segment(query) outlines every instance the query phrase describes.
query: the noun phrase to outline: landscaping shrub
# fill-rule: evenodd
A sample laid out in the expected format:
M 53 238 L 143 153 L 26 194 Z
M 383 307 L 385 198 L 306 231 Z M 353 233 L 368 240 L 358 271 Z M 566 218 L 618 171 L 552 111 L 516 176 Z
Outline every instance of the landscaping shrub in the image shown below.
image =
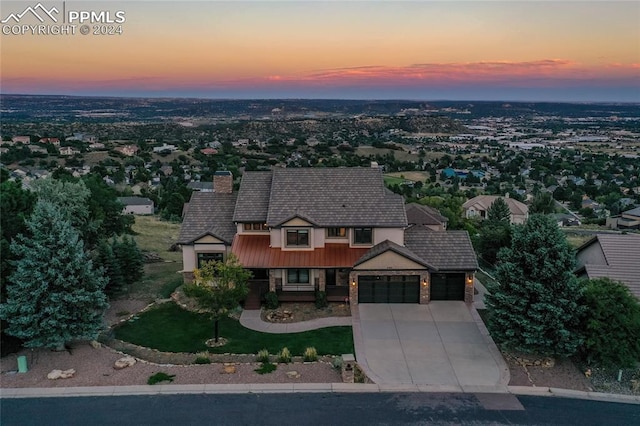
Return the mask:
M 265 304 L 268 309 L 276 309 L 279 305 L 278 297 L 276 292 L 267 292 L 265 296 Z
M 304 352 L 303 357 L 304 361 L 307 362 L 312 362 L 317 361 L 318 357 L 317 350 L 313 347 L 307 347 Z
M 315 304 L 316 308 L 320 309 L 322 308 L 326 308 L 328 305 L 327 299 L 326 292 L 322 291 L 316 291 L 315 296 Z
M 258 362 L 262 362 L 264 363 L 269 362 L 269 352 L 267 349 L 263 349 L 257 352 L 257 360 Z
M 209 364 L 211 363 L 211 359 L 209 358 L 208 353 L 199 353 L 196 358 L 194 362 L 194 364 Z
M 277 369 L 277 365 L 272 363 L 267 362 L 263 362 L 259 368 L 254 370 L 256 372 L 259 374 L 267 374 L 272 372 L 276 370 Z
M 284 347 L 278 354 L 278 361 L 281 363 L 290 363 L 291 361 L 291 354 L 288 348 Z
M 158 383 L 165 382 L 163 381 L 173 382 L 175 375 L 170 375 L 166 373 L 162 372 L 159 372 L 149 377 L 147 384 L 148 383 L 150 385 L 154 385 Z
M 341 356 L 335 356 L 332 362 L 333 369 L 334 368 L 339 371 L 343 370 L 342 369 L 343 364 L 343 360 Z

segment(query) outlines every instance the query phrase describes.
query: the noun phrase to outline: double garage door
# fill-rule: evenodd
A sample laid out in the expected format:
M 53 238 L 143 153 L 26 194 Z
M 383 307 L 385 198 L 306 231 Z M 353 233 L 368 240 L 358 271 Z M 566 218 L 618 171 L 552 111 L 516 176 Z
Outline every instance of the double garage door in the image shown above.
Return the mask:
M 419 303 L 420 291 L 420 287 L 419 276 L 360 276 L 358 280 L 358 297 L 359 303 Z M 464 300 L 465 292 L 465 274 L 431 274 L 431 301 L 444 300 Z
M 358 299 L 359 303 L 418 303 L 420 290 L 419 276 L 360 276 L 358 283 Z

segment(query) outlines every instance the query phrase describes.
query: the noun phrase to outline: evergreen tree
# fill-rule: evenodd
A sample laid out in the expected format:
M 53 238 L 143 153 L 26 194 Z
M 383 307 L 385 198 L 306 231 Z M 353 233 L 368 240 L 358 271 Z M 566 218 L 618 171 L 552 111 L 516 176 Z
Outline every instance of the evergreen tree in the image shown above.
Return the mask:
M 103 239 L 99 243 L 96 251 L 95 260 L 96 267 L 101 267 L 105 276 L 108 281 L 105 288 L 105 293 L 110 296 L 114 296 L 122 293 L 126 289 L 125 275 L 125 271 L 121 266 L 120 262 L 113 252 L 112 245 Z
M 546 192 L 542 192 L 535 196 L 530 207 L 530 212 L 532 213 L 550 214 L 555 212 L 555 203 L 551 193 Z
M 607 278 L 588 280 L 584 293 L 584 303 L 589 314 L 585 316 L 582 328 L 585 333 L 585 340 L 582 352 L 587 362 L 608 368 L 620 368 L 633 367 L 640 359 L 640 303 L 623 283 L 613 281 Z
M 140 280 L 144 274 L 144 261 L 143 256 L 134 239 L 131 237 L 124 236 L 120 241 L 114 239 L 113 250 L 121 271 L 124 277 L 124 283 L 128 286 Z
M 498 197 L 491 205 L 487 211 L 487 220 L 494 222 L 503 222 L 510 223 L 510 210 L 508 205 L 506 201 L 502 197 Z
M 490 314 L 489 329 L 493 337 L 506 348 L 527 353 L 536 353 L 542 355 L 570 356 L 574 354 L 582 341 L 579 324 L 584 309 L 580 304 L 582 293 L 582 285 L 572 272 L 574 268 L 574 254 L 565 237 L 551 217 L 540 215 L 532 215 L 525 225 L 516 227 L 513 232 L 511 246 L 500 251 L 498 256 L 499 262 L 496 272 L 497 285 L 485 298 Z
M 103 290 L 107 280 L 93 269 L 92 263 L 85 251 L 82 240 L 60 208 L 51 202 L 39 200 L 36 204 L 27 225 L 29 235 L 19 234 L 11 244 L 11 249 L 19 259 L 15 263 L 16 269 L 9 279 L 6 303 L 0 305 L 0 316 L 9 323 L 5 332 L 24 340 L 26 347 L 41 347 L 61 349 L 67 341 L 82 339 L 95 339 L 101 328 L 103 314 L 108 305 Z

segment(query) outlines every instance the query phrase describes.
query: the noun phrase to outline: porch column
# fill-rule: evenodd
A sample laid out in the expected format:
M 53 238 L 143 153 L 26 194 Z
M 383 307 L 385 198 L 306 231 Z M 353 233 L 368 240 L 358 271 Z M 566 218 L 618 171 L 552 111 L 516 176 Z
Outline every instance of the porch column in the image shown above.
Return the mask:
M 269 269 L 269 292 L 276 292 L 276 281 L 275 272 L 273 269 Z
M 468 303 L 473 303 L 474 299 L 474 278 L 475 272 L 470 272 L 472 273 L 466 273 L 465 276 L 465 302 Z
M 430 301 L 430 274 L 427 270 L 426 272 L 420 274 L 420 295 L 419 304 L 428 304 Z
M 349 273 L 349 281 L 348 283 L 349 287 L 349 291 L 350 303 L 352 306 L 358 303 L 358 288 L 357 283 L 358 273 L 353 271 Z
M 319 272 L 319 291 L 324 292 L 326 291 L 326 270 L 324 269 L 320 269 L 318 270 Z

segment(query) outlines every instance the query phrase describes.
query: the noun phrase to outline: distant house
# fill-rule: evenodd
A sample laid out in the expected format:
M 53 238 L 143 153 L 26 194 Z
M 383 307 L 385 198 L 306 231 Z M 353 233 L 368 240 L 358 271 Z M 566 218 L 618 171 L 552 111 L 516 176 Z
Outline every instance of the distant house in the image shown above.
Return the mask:
M 57 147 L 58 146 L 60 146 L 60 142 L 59 138 L 41 138 L 39 141 L 39 143 L 50 144 Z
M 154 213 L 154 202 L 148 198 L 140 197 L 121 197 L 117 200 L 124 205 L 123 214 L 149 215 Z
M 559 213 L 552 216 L 557 220 L 558 227 L 562 227 L 577 226 L 581 225 L 581 221 L 575 216 L 571 214 L 563 213 Z
M 636 207 L 636 208 L 626 211 L 619 215 L 609 217 L 606 221 L 606 226 L 612 229 L 640 229 L 640 207 Z
M 29 144 L 30 142 L 30 136 L 15 136 L 13 137 L 12 138 L 12 142 L 15 143 Z
M 126 156 L 132 156 L 136 155 L 139 150 L 139 147 L 134 145 L 125 145 L 127 146 L 118 147 L 114 148 L 114 151 L 118 152 Z
M 501 198 L 507 203 L 510 211 L 510 222 L 513 224 L 522 224 L 528 219 L 528 206 L 523 203 L 509 197 L 508 195 L 504 197 L 492 195 L 480 195 L 469 200 L 463 204 L 463 206 L 465 217 L 470 218 L 478 217 L 482 219 L 486 219 L 488 210 L 496 199 Z
M 100 142 L 94 142 L 96 143 L 91 143 L 88 147 L 89 149 L 94 150 L 100 150 L 105 149 L 105 144 Z
M 38 153 L 47 154 L 48 152 L 46 149 L 40 146 L 34 145 L 27 145 L 27 147 L 30 151 L 32 153 Z
M 214 155 L 218 153 L 218 150 L 217 150 L 213 148 L 205 148 L 200 150 L 201 153 L 208 156 L 209 155 Z
M 605 277 L 625 283 L 636 297 L 640 298 L 640 234 L 599 234 L 578 248 L 576 255 L 577 263 L 576 272 L 578 276 L 591 279 Z
M 59 154 L 65 156 L 71 156 L 76 154 L 80 154 L 80 151 L 77 150 L 72 147 L 63 147 L 59 149 Z
M 167 153 L 174 152 L 178 149 L 175 145 L 171 145 L 164 143 L 164 144 L 158 147 L 154 147 L 153 150 L 154 153 Z

